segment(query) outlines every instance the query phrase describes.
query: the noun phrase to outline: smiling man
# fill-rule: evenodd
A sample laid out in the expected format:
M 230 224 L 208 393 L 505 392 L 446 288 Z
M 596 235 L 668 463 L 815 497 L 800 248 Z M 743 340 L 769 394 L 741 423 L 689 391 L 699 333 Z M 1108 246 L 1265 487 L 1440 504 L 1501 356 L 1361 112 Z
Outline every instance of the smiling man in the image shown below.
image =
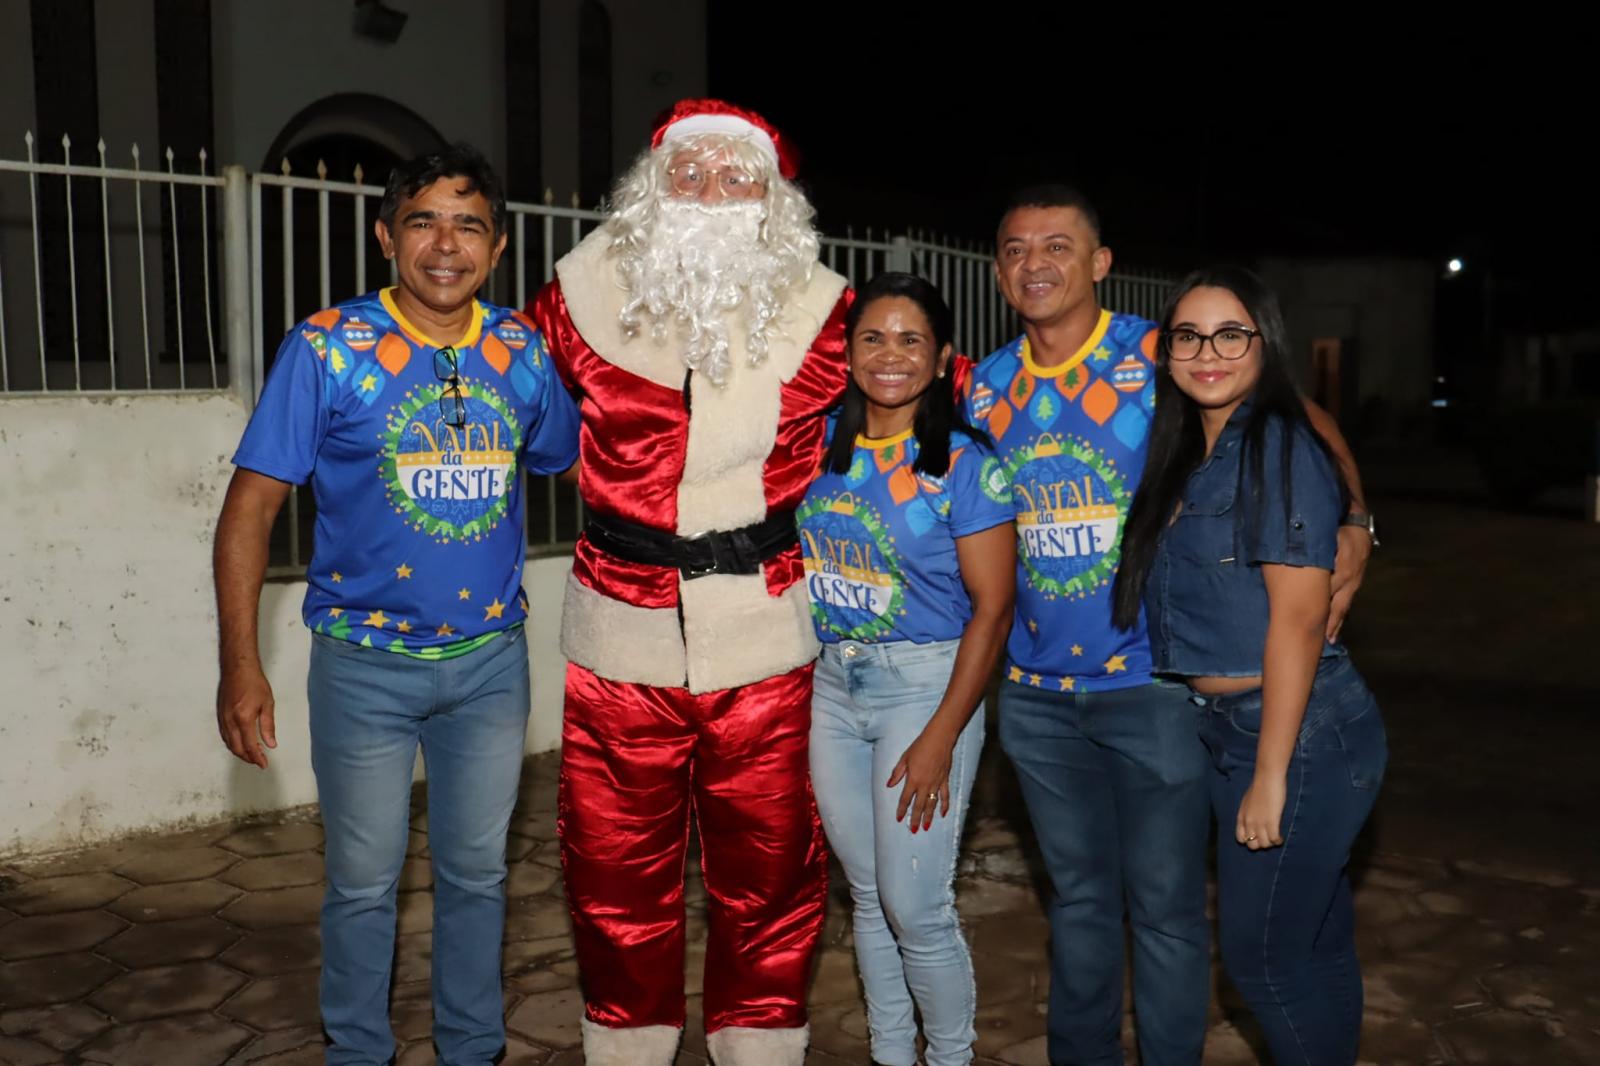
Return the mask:
M 519 583 L 525 551 L 522 471 L 562 473 L 577 459 L 577 413 L 528 318 L 475 298 L 506 245 L 504 194 L 486 160 L 469 146 L 459 145 L 399 166 L 391 176 L 375 226 L 384 254 L 396 264 L 398 285 L 315 313 L 291 330 L 280 348 L 240 447 L 216 536 L 214 560 L 222 654 L 217 710 L 222 739 L 238 758 L 263 768 L 276 743 L 273 698 L 257 650 L 257 614 L 272 522 L 294 484 L 312 481 L 318 519 L 302 617 L 313 632 L 309 682 L 311 752 L 326 840 L 320 997 L 329 1064 L 387 1064 L 395 1051 L 388 1013 L 398 880 L 408 845 L 411 775 L 419 744 L 427 764 L 429 845 L 434 876 L 433 963 L 434 1036 L 442 1064 L 488 1064 L 504 1047 L 500 964 L 507 828 L 520 773 L 529 705 L 529 663 L 523 631 L 528 606 Z
M 1208 824 L 1205 761 L 1186 687 L 1152 682 L 1145 632 L 1123 633 L 1110 622 L 1109 588 L 1116 571 L 1121 527 L 1143 462 L 1155 378 L 1155 323 L 1100 308 L 1095 287 L 1109 273 L 1113 254 L 1102 242 L 1098 216 L 1084 197 L 1063 185 L 1024 189 L 1012 201 L 998 226 L 995 269 L 998 288 L 1022 320 L 1024 334 L 982 361 L 968 382 L 968 417 L 991 433 L 1013 486 L 1017 531 L 1017 600 L 999 706 L 1000 740 L 1014 764 L 1053 885 L 1049 1057 L 1056 1066 L 1102 1066 L 1121 1062 L 1124 903 L 1133 917 L 1134 987 L 1142 1061 L 1153 1066 L 1198 1065 L 1204 1035 L 1210 976 L 1203 858 Z

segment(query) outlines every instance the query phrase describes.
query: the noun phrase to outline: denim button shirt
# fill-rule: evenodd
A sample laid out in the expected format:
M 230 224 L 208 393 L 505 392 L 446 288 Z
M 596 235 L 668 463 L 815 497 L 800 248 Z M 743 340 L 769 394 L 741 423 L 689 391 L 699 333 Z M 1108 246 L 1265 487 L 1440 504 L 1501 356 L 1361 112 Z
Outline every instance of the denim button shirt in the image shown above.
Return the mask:
M 1261 444 L 1261 477 L 1258 484 L 1245 431 L 1251 405 L 1247 402 L 1234 412 L 1209 456 L 1188 479 L 1177 516 L 1162 534 L 1144 597 L 1156 673 L 1186 676 L 1260 676 L 1270 609 L 1261 564 L 1270 563 L 1333 569 L 1338 529 L 1343 516 L 1339 483 L 1333 466 L 1308 424 L 1291 427 L 1276 417 L 1266 425 Z M 1341 645 L 1324 645 L 1323 657 L 1345 655 Z M 1287 491 L 1283 479 L 1287 449 L 1289 480 Z

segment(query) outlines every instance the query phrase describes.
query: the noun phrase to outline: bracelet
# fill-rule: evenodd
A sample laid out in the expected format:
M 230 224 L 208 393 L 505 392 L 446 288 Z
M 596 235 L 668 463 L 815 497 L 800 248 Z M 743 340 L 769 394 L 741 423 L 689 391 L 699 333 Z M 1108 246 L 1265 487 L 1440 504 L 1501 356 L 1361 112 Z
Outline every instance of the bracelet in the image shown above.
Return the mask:
M 1372 547 L 1376 548 L 1380 544 L 1375 517 L 1371 512 L 1350 511 L 1342 520 L 1342 525 L 1359 527 L 1367 531 L 1371 540 Z

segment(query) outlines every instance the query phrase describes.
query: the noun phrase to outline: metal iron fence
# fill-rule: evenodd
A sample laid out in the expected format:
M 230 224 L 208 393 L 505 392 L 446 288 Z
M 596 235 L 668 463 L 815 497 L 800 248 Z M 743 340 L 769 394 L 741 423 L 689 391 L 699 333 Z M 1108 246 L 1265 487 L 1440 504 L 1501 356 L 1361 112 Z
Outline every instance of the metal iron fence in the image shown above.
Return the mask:
M 394 281 L 371 232 L 384 188 L 368 182 L 359 166 L 345 181 L 318 164 L 315 175 L 249 173 L 234 165 L 210 174 L 206 152 L 181 162 L 167 149 L 163 169 L 145 170 L 138 146 L 129 149 L 129 167 L 112 166 L 103 140 L 97 144 L 95 163 L 73 163 L 71 139 L 61 138 L 61 163 L 38 159 L 29 133 L 24 160 L 0 160 L 0 401 L 31 395 L 131 394 L 232 390 L 253 403 L 282 336 L 300 320 L 337 300 Z M 870 230 L 822 239 L 822 261 L 855 285 L 888 268 L 913 271 L 944 291 L 955 315 L 957 349 L 978 358 L 1017 335 L 1017 320 L 993 284 L 990 249 L 921 230 L 897 236 Z M 555 205 L 548 193 L 545 203 L 510 203 L 507 250 L 485 288 L 488 301 L 521 307 L 554 275 L 554 263 L 606 217 L 601 211 Z M 530 553 L 562 552 L 575 540 L 584 516 L 576 491 L 541 476 L 530 481 L 527 529 Z M 315 521 L 310 493 L 304 488 L 294 493 L 274 535 L 271 573 L 287 576 L 303 571 Z M 1168 280 L 1118 271 L 1101 284 L 1101 304 L 1153 318 Z

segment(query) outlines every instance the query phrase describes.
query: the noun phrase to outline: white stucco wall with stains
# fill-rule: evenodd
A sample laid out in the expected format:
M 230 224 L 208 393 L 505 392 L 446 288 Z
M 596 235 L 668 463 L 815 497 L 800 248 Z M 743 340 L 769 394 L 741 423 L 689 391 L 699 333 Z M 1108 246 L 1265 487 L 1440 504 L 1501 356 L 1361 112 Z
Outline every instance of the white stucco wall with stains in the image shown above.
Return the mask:
M 0 399 L 0 577 L 0 858 L 46 853 L 128 835 L 312 803 L 316 794 L 309 761 L 305 680 L 310 637 L 299 617 L 304 582 L 268 582 L 262 597 L 260 646 L 277 703 L 279 745 L 266 772 L 234 760 L 218 739 L 213 709 L 217 674 L 210 555 L 214 525 L 232 468 L 229 459 L 246 422 L 246 410 L 231 394 Z M 558 744 L 563 663 L 556 642 L 568 558 L 529 560 L 523 582 L 533 609 L 528 628 L 534 688 L 527 750 L 551 750 Z

